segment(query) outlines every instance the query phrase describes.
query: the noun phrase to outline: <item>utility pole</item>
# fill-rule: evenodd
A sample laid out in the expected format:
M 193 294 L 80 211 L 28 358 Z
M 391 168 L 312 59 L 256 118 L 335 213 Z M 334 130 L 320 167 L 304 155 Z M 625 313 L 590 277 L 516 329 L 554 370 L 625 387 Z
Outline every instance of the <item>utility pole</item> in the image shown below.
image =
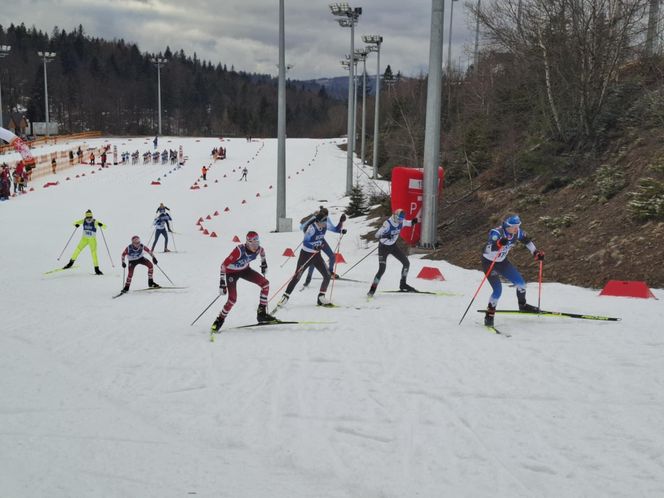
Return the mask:
M 424 157 L 423 205 L 422 214 L 422 228 L 420 246 L 429 249 L 434 248 L 437 240 L 437 215 L 438 169 L 440 158 L 440 137 L 442 58 L 443 33 L 445 0 L 432 0 L 431 30 L 430 39 L 429 72 L 428 79 Z
M 376 72 L 375 95 L 374 129 L 373 140 L 373 179 L 377 179 L 377 171 L 379 140 L 380 136 L 379 119 L 380 89 L 380 48 L 383 41 L 383 37 L 379 35 L 367 35 L 363 37 L 363 41 L 368 44 L 367 49 L 371 52 L 377 52 L 377 67 Z
M 285 59 L 285 31 L 284 0 L 279 0 L 279 59 L 278 92 L 278 152 L 277 175 L 277 221 L 276 232 L 291 231 L 292 227 L 291 220 L 286 219 L 286 111 L 286 91 L 285 76 L 286 72 Z

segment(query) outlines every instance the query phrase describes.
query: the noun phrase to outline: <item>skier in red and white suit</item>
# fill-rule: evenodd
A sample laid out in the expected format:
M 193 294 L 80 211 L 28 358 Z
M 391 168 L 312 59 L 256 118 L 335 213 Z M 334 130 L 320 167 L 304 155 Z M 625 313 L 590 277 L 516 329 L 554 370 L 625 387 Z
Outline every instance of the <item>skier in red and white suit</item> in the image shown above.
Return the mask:
M 264 250 L 261 246 L 258 234 L 254 230 L 247 233 L 245 244 L 239 244 L 223 262 L 220 271 L 220 281 L 219 288 L 220 294 L 228 294 L 228 299 L 219 315 L 211 327 L 212 332 L 218 332 L 237 300 L 237 283 L 239 279 L 245 279 L 261 287 L 259 306 L 257 310 L 257 321 L 261 323 L 275 321 L 276 319 L 268 314 L 266 309 L 269 290 L 269 282 L 264 276 L 267 272 L 267 264 Z M 261 259 L 261 275 L 249 266 L 259 255 Z

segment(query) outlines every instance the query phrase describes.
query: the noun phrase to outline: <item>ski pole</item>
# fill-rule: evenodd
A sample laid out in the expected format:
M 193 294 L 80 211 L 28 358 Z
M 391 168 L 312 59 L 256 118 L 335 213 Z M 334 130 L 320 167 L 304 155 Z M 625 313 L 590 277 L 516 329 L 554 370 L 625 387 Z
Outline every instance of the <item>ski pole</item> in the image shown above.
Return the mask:
M 174 232 L 171 231 L 171 233 L 173 244 L 174 250 L 177 251 L 177 249 L 175 241 Z
M 333 268 L 333 272 L 336 276 L 336 270 L 338 263 L 338 259 L 337 261 L 336 256 L 339 252 L 340 245 L 342 240 L 344 236 L 343 232 L 341 235 L 334 251 L 335 257 L 335 263 Z M 334 285 L 336 278 L 333 278 L 330 292 L 330 296 L 329 298 L 331 302 L 333 294 L 334 289 Z
M 122 282 L 124 288 L 125 282 L 125 272 L 126 270 L 124 266 L 123 269 L 123 273 Z
M 218 294 L 212 302 L 202 311 L 190 325 L 191 326 L 193 326 L 212 305 L 217 301 L 222 294 Z
M 280 265 L 281 268 L 288 262 L 291 257 L 292 256 L 287 256 L 285 261 Z M 298 250 L 298 249 L 302 243 L 301 241 L 296 248 L 294 252 Z
M 151 240 L 152 242 L 152 237 L 154 236 L 156 229 L 157 228 L 153 228 L 148 241 L 146 245 L 146 246 L 150 246 Z
M 115 268 L 111 255 L 110 250 L 107 243 L 104 233 L 103 228 L 100 229 L 100 230 L 106 247 L 109 258 L 110 261 L 113 268 Z
M 161 268 L 157 263 L 154 263 L 155 265 L 168 280 L 174 287 L 175 285 L 171 279 L 168 276 Z
M 465 311 L 459 322 L 459 326 L 460 325 L 474 301 L 480 290 L 490 274 L 492 270 L 500 252 L 498 252 L 492 261 L 487 271 L 484 275 L 484 277 Z
M 71 235 L 67 241 L 67 242 L 59 256 L 58 255 L 57 261 L 61 260 L 60 259 L 67 247 L 74 235 L 78 228 L 78 226 L 77 225 Z
M 542 309 L 541 308 L 541 304 L 542 284 L 543 264 L 543 260 L 539 260 L 539 279 L 538 306 L 538 310 Z
M 348 273 L 355 267 L 370 255 L 375 251 L 377 250 L 379 246 L 378 245 L 373 249 L 356 263 L 352 266 L 340 276 L 342 277 L 346 275 Z
M 268 299 L 268 303 L 285 287 L 298 273 L 302 271 L 313 258 L 314 256 L 320 252 L 321 251 L 316 251 L 294 272 L 292 276 L 288 278 L 284 284 L 274 293 L 272 297 Z

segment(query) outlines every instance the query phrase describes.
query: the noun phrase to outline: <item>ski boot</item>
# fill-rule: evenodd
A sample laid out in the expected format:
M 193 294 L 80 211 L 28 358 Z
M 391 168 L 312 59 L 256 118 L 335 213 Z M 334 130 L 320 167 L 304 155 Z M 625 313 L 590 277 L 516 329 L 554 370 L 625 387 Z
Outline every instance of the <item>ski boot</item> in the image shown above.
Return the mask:
M 95 271 L 95 274 L 98 275 L 103 275 L 103 271 L 102 273 L 98 266 L 96 266 L 94 267 Z
M 72 267 L 74 263 L 74 260 L 72 259 L 70 259 L 68 263 L 62 268 L 64 269 L 68 269 Z
M 407 284 L 405 279 L 400 280 L 400 285 L 399 290 L 402 292 L 417 292 L 417 290 L 411 286 Z
M 164 253 L 171 252 L 168 248 L 165 248 L 164 251 Z
M 215 333 L 219 333 L 220 330 L 226 318 L 220 315 L 219 315 L 215 321 L 213 323 L 211 327 L 211 332 Z
M 284 293 L 281 298 L 277 304 L 277 308 L 279 308 L 285 305 L 288 301 L 290 296 L 286 293 Z
M 367 295 L 369 298 L 373 298 L 377 288 L 377 284 L 373 283 L 375 284 L 372 284 L 367 294 Z
M 317 298 L 317 305 L 320 306 L 325 306 L 329 307 L 333 304 L 326 298 L 324 293 L 319 293 L 318 297 Z
M 257 311 L 257 319 L 258 323 L 266 323 L 273 322 L 277 321 L 277 319 L 269 314 L 268 313 L 265 305 L 259 305 Z
M 121 294 L 124 294 L 128 292 L 129 290 L 129 286 L 127 285 L 125 285 L 121 291 Z
M 154 280 L 150 279 L 148 281 L 148 287 L 156 289 L 161 288 L 161 286 L 153 281 Z
M 541 311 L 536 307 L 526 303 L 526 294 L 525 290 L 521 291 L 517 289 L 517 296 L 519 311 L 535 313 Z
M 338 279 L 340 278 L 338 274 L 337 274 L 332 271 L 330 273 L 330 278 L 334 280 L 334 279 Z
M 493 327 L 494 325 L 494 320 L 496 307 L 489 304 L 485 313 L 484 324 L 484 325 L 488 327 Z

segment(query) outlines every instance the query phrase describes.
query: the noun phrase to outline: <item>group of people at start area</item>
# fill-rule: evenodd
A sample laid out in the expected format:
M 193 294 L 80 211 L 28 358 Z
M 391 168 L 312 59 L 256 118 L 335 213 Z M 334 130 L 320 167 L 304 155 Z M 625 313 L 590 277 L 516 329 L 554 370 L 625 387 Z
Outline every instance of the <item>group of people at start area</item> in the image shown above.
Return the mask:
M 161 288 L 158 284 L 154 282 L 153 277 L 154 264 L 158 263 L 157 259 L 154 254 L 155 247 L 160 236 L 164 236 L 164 252 L 171 252 L 168 248 L 168 233 L 173 233 L 169 223 L 172 219 L 169 213 L 170 209 L 160 202 L 153 222 L 154 230 L 154 241 L 151 249 L 142 244 L 139 235 L 134 235 L 131 239 L 131 243 L 123 251 L 121 257 L 122 268 L 127 268 L 126 258 L 128 262 L 128 275 L 121 293 L 128 293 L 135 268 L 139 264 L 148 267 L 148 288 Z M 90 248 L 91 254 L 96 275 L 104 275 L 99 266 L 97 251 L 97 229 L 104 230 L 109 226 L 94 218 L 92 210 L 87 210 L 83 219 L 77 220 L 73 223 L 76 229 L 82 226 L 83 234 L 79 243 L 69 261 L 62 269 L 66 270 L 72 268 L 81 251 L 86 247 Z M 151 261 L 146 258 L 145 254 L 150 256 Z
M 536 248 L 535 244 L 521 227 L 521 219 L 517 214 L 506 217 L 500 226 L 491 229 L 481 259 L 483 269 L 492 288 L 484 319 L 485 326 L 493 326 L 497 304 L 502 294 L 501 277 L 511 282 L 516 288 L 518 304 L 521 311 L 537 312 L 538 308 L 527 303 L 525 281 L 517 269 L 507 258 L 509 251 L 519 242 L 525 245 L 537 261 L 544 261 L 544 252 Z M 323 276 L 316 302 L 320 306 L 332 306 L 326 295 L 330 279 L 339 277 L 335 274 L 335 252 L 325 238 L 327 231 L 344 235 L 348 232 L 343 226 L 347 216 L 343 213 L 336 225 L 331 221 L 327 209 L 321 206 L 317 211 L 301 220 L 300 228 L 304 234 L 295 271 L 277 305 L 275 311 L 286 304 L 305 271 L 308 272 L 304 285 L 309 286 L 314 268 Z M 237 300 L 237 282 L 242 278 L 260 287 L 257 321 L 262 324 L 277 321 L 267 310 L 269 283 L 266 277 L 268 266 L 265 252 L 257 232 L 249 230 L 244 243 L 237 245 L 221 264 L 219 286 L 219 294 L 228 296 L 227 301 L 211 327 L 212 332 L 219 332 Z M 406 282 L 410 265 L 407 257 L 397 243 L 403 227 L 413 227 L 419 222 L 417 218 L 407 220 L 403 209 L 396 209 L 374 234 L 378 242 L 378 268 L 367 294 L 369 298 L 373 297 L 386 269 L 387 257 L 392 254 L 402 265 L 399 288 L 400 292 L 418 292 Z M 169 213 L 170 209 L 161 203 L 157 210 L 154 222 L 155 238 L 151 249 L 141 243 L 140 237 L 135 235 L 121 254 L 122 268 L 128 268 L 128 275 L 121 293 L 128 293 L 136 265 L 147 266 L 149 288 L 160 288 L 153 280 L 154 265 L 158 263 L 154 251 L 158 238 L 164 236 L 164 252 L 168 252 L 168 232 L 173 233 L 169 223 L 172 219 Z M 95 274 L 102 275 L 97 258 L 97 230 L 105 230 L 107 225 L 94 218 L 92 211 L 87 210 L 83 219 L 74 222 L 74 226 L 83 228 L 82 238 L 64 269 L 71 268 L 82 250 L 87 246 L 91 251 Z M 260 273 L 250 268 L 250 263 L 260 257 Z M 328 264 L 323 260 L 322 253 L 328 255 Z
M 522 227 L 519 215 L 511 215 L 504 220 L 501 226 L 492 229 L 482 255 L 482 263 L 485 274 L 491 268 L 488 280 L 493 289 L 485 314 L 485 325 L 493 327 L 496 307 L 502 292 L 501 276 L 515 285 L 520 311 L 539 311 L 526 302 L 526 287 L 523 277 L 507 258 L 509 251 L 518 242 L 523 243 L 533 255 L 536 261 L 544 261 L 544 252 L 537 249 Z M 287 303 L 294 289 L 306 270 L 308 274 L 304 286 L 309 285 L 314 268 L 323 276 L 316 302 L 318 306 L 332 306 L 331 302 L 325 297 L 330 280 L 339 277 L 334 273 L 335 253 L 325 239 L 327 230 L 344 235 L 348 232 L 343 227 L 347 215 L 343 214 L 336 225 L 330 220 L 328 210 L 321 206 L 319 210 L 301 220 L 300 228 L 304 234 L 295 272 L 291 278 L 273 313 Z M 266 277 L 268 266 L 265 252 L 257 232 L 249 231 L 243 244 L 238 244 L 221 264 L 219 288 L 220 295 L 228 295 L 227 301 L 211 327 L 212 333 L 218 333 L 237 300 L 237 283 L 241 278 L 260 286 L 257 322 L 262 323 L 276 322 L 276 318 L 268 313 L 267 306 L 270 283 Z M 367 294 L 368 298 L 373 297 L 386 268 L 387 256 L 392 255 L 401 262 L 402 266 L 399 288 L 400 292 L 419 292 L 406 282 L 410 265 L 407 257 L 397 243 L 403 226 L 413 227 L 420 221 L 416 218 L 407 220 L 403 209 L 396 209 L 374 234 L 379 243 L 378 250 L 379 267 Z M 250 268 L 250 263 L 260 257 L 260 273 Z M 327 266 L 321 253 L 325 253 L 329 258 Z

